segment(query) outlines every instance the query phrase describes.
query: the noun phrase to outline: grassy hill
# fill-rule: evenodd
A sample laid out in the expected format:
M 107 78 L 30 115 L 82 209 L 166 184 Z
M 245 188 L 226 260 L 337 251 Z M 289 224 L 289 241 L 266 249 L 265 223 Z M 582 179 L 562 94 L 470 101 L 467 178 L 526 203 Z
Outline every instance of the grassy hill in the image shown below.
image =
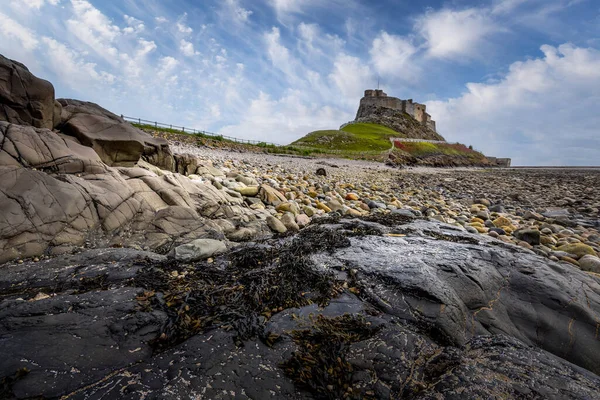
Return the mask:
M 403 135 L 391 129 L 381 125 L 366 123 L 353 124 L 348 125 L 340 130 L 327 130 L 315 131 L 292 143 L 292 146 L 301 146 L 308 147 L 325 151 L 331 150 L 345 152 L 381 152 L 391 149 L 390 137 L 403 137 Z

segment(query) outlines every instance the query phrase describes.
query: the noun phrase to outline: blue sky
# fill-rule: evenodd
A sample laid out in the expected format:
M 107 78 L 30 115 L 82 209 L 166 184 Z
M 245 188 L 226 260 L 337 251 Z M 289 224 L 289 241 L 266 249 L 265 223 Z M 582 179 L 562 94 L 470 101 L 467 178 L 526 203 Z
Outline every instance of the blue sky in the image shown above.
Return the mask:
M 0 0 L 0 54 L 25 63 L 31 71 L 55 84 L 57 96 L 93 101 L 116 113 L 192 127 L 234 136 L 286 144 L 313 130 L 334 128 L 353 119 L 363 90 L 375 87 L 379 77 L 383 89 L 390 95 L 426 103 L 445 139 L 470 144 L 489 155 L 512 157 L 516 165 L 600 165 L 600 3 L 596 0 L 381 1 L 337 0 L 171 0 Z

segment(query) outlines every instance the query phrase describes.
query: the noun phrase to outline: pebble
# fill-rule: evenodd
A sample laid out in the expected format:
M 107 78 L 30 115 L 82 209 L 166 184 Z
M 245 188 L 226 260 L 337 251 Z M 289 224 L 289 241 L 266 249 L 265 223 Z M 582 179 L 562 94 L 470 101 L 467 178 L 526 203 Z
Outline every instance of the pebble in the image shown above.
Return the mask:
M 244 203 L 240 206 L 254 209 L 258 219 L 266 221 L 272 231 L 278 232 L 299 229 L 310 224 L 311 219 L 334 211 L 352 217 L 376 213 L 384 216 L 390 213 L 413 217 L 425 216 L 431 219 L 452 224 L 473 234 L 483 234 L 527 248 L 535 248 L 537 253 L 556 261 L 562 257 L 590 264 L 597 262 L 600 245 L 598 214 L 600 207 L 600 186 L 597 173 L 543 170 L 535 171 L 497 171 L 447 170 L 418 168 L 402 170 L 388 168 L 381 164 L 354 160 L 329 159 L 325 175 L 316 175 L 320 160 L 278 157 L 262 154 L 224 152 L 172 144 L 173 152 L 197 154 L 203 159 L 202 165 L 212 165 L 210 170 L 205 168 L 197 178 L 232 196 L 243 197 Z
M 278 233 L 283 233 L 287 232 L 287 229 L 285 225 L 278 219 L 272 216 L 268 216 L 266 219 L 266 222 L 270 229 Z

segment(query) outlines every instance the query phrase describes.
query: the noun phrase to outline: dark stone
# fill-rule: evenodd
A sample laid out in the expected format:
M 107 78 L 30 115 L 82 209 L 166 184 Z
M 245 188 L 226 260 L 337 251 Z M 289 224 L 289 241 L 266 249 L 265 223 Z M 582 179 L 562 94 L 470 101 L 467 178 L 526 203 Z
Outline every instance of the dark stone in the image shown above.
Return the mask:
M 321 176 L 327 176 L 327 173 L 325 169 L 323 168 L 318 168 L 316 171 L 316 175 Z
M 54 87 L 50 82 L 36 77 L 28 70 L 26 66 L 16 61 L 11 60 L 0 55 L 0 121 L 5 121 L 19 125 L 29 125 L 38 128 L 52 129 L 60 119 L 55 121 L 55 110 Z
M 0 280 L 0 338 L 2 349 L 0 380 L 10 376 L 7 397 L 20 399 L 41 397 L 81 399 L 276 398 L 302 399 L 343 398 L 351 386 L 353 398 L 461 399 L 466 398 L 596 398 L 600 380 L 600 346 L 595 336 L 600 298 L 600 286 L 597 278 L 569 266 L 549 261 L 521 248 L 479 235 L 472 235 L 448 225 L 391 215 L 381 216 L 383 224 L 355 219 L 326 219 L 285 240 L 296 243 L 287 254 L 280 239 L 236 250 L 211 264 L 200 263 L 186 269 L 215 283 L 224 276 L 234 281 L 230 307 L 215 311 L 234 319 L 228 323 L 207 320 L 198 333 L 156 350 L 163 333 L 188 317 L 184 304 L 171 307 L 165 304 L 174 300 L 164 277 L 183 267 L 160 256 L 128 249 L 97 250 L 35 263 L 4 264 Z M 235 315 L 235 303 L 253 304 L 258 287 L 242 288 L 240 282 L 261 282 L 269 270 L 299 252 L 301 263 L 291 262 L 285 271 L 305 271 L 317 282 L 334 278 L 336 293 L 321 303 L 314 297 L 317 287 L 308 287 L 306 305 L 285 305 L 259 315 Z M 187 293 L 196 282 L 193 275 L 182 278 L 182 299 L 195 308 L 207 292 L 197 297 Z M 312 371 L 308 381 L 295 372 L 295 367 Z M 151 302 L 145 300 L 149 285 L 154 287 Z M 244 266 L 234 274 L 230 269 L 232 262 Z M 308 348 L 310 337 L 319 339 Z M 26 367 L 30 373 L 19 374 Z
M 535 229 L 522 229 L 514 232 L 513 235 L 518 239 L 526 242 L 533 246 L 540 244 L 540 239 L 541 235 L 539 230 Z
M 495 227 L 491 228 L 490 227 L 490 232 L 495 232 L 499 234 L 500 235 L 506 235 L 506 233 L 502 228 L 498 228 Z
M 501 204 L 495 204 L 497 205 L 493 205 L 488 208 L 490 212 L 503 213 L 507 212 L 506 211 L 505 207 Z

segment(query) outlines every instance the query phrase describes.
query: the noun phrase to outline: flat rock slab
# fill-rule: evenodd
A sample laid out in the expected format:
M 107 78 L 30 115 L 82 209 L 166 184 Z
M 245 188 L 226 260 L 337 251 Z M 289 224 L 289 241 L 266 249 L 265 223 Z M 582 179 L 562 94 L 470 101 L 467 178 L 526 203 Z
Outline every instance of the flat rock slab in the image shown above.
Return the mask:
M 353 245 L 339 250 L 332 255 L 322 254 L 313 257 L 318 264 L 332 267 L 356 268 L 374 300 L 389 313 L 421 326 L 440 342 L 462 346 L 475 335 L 505 334 L 544 349 L 600 375 L 600 340 L 598 333 L 600 322 L 600 286 L 597 278 L 569 265 L 550 262 L 527 251 L 487 238 L 483 244 L 476 244 L 481 237 L 458 231 L 446 225 L 420 221 L 402 227 L 398 230 L 412 235 L 407 237 L 387 236 L 370 236 L 350 239 Z
M 239 249 L 216 258 L 214 262 L 189 265 L 187 271 L 214 277 L 229 273 L 231 259 L 280 251 L 287 245 L 304 254 L 301 267 L 335 280 L 337 290 L 327 302 L 316 302 L 300 307 L 284 307 L 258 315 L 240 315 L 238 320 L 221 326 L 215 324 L 165 348 L 155 348 L 152 343 L 161 337 L 164 328 L 178 322 L 181 309 L 166 312 L 156 305 L 168 301 L 165 282 L 158 282 L 153 304 L 139 301 L 149 289 L 138 287 L 140 276 L 156 271 L 181 272 L 181 265 L 157 255 L 126 249 L 96 250 L 35 263 L 7 264 L 1 267 L 0 292 L 0 379 L 10 377 L 8 397 L 20 399 L 35 397 L 82 399 L 172 399 L 195 398 L 218 399 L 280 399 L 347 398 L 417 398 L 421 399 L 514 398 L 588 399 L 598 397 L 600 340 L 595 336 L 600 295 L 599 279 L 565 264 L 552 263 L 518 247 L 456 230 L 450 226 L 426 221 L 380 223 L 357 220 L 323 220 L 293 236 Z M 248 264 L 236 273 L 261 276 L 281 261 L 276 255 L 271 262 Z M 303 378 L 290 372 L 290 364 L 313 358 L 305 367 L 312 375 L 313 388 Z M 327 378 L 330 367 L 335 375 L 340 367 L 352 391 Z M 320 332 L 317 351 L 313 354 L 303 338 Z M 351 322 L 334 329 L 328 323 L 345 320 Z M 27 368 L 29 374 L 15 378 L 20 369 Z M 240 295 L 235 302 L 250 301 Z

